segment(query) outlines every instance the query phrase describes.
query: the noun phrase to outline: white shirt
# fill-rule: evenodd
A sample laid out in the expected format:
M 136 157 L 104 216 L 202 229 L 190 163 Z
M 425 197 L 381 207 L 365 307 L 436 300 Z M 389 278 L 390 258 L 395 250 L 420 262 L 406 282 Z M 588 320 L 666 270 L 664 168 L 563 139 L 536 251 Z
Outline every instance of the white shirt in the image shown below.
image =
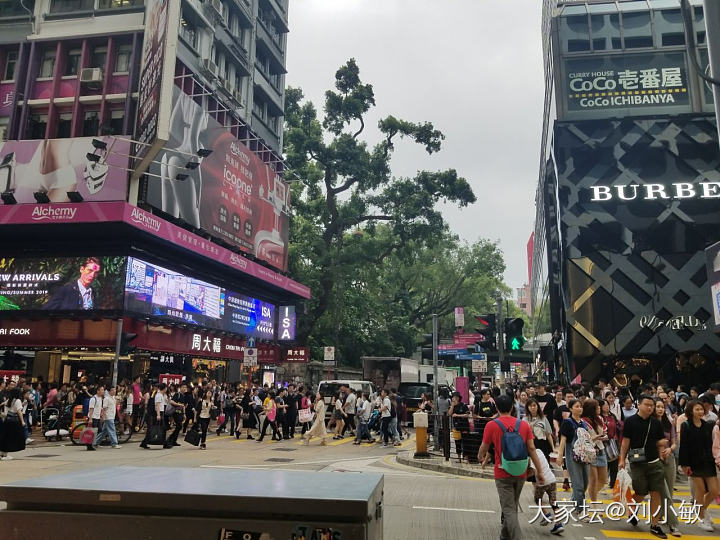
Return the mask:
M 116 416 L 117 406 L 116 399 L 112 396 L 107 396 L 103 401 L 102 408 L 104 412 L 104 421 L 114 421 Z
M 356 404 L 357 398 L 354 393 L 350 393 L 346 399 L 344 406 L 344 409 L 347 414 L 356 414 Z
M 125 411 L 129 414 L 132 413 L 133 404 L 134 398 L 132 392 L 127 393 L 126 402 L 126 407 Z
M 545 486 L 550 485 L 558 481 L 557 480 L 545 456 L 541 450 L 535 449 L 535 454 L 540 464 L 541 472 L 545 480 L 541 483 L 536 475 L 536 481 L 538 486 Z
M 386 409 L 382 411 L 381 415 L 383 418 L 390 417 L 391 415 L 391 402 L 388 396 L 382 400 L 382 406 Z
M 80 294 L 82 298 L 83 304 L 83 309 L 93 309 L 92 289 L 89 287 L 86 288 L 82 283 L 81 280 L 78 280 L 77 283 Z
M 94 395 L 89 402 L 89 410 L 92 410 L 92 419 L 100 419 L 103 406 L 103 402 L 104 398 Z
M 156 406 L 155 408 L 156 412 L 158 409 L 157 405 L 160 404 L 159 411 L 164 413 L 167 402 L 167 399 L 165 395 L 158 391 L 155 395 L 154 401 Z

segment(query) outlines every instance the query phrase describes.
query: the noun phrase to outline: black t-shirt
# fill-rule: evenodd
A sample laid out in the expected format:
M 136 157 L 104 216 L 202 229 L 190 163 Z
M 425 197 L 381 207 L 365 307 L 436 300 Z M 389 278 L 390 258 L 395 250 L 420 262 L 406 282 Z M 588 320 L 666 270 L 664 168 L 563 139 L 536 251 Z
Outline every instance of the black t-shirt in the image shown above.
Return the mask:
M 548 392 L 544 396 L 536 395 L 535 398 L 538 402 L 543 412 L 543 415 L 549 418 L 553 418 L 553 415 L 557 406 L 554 396 L 551 396 Z
M 493 402 L 491 401 L 484 402 L 480 401 L 481 402 L 476 402 L 475 411 L 476 416 L 484 418 L 491 418 L 496 414 L 497 410 Z
M 570 409 L 565 405 L 561 405 L 556 407 L 553 414 L 553 419 L 557 422 L 558 426 L 562 426 L 564 420 L 572 415 L 571 414 Z
M 566 448 L 564 449 L 567 454 L 571 456 L 572 445 L 574 444 L 577 429 L 580 427 L 588 428 L 587 424 L 583 421 L 577 422 L 571 416 L 561 422 L 559 432 L 560 436 L 565 436 L 566 440 Z
M 623 437 L 630 440 L 630 449 L 645 447 L 646 462 L 656 461 L 659 457 L 657 446 L 657 441 L 664 439 L 664 435 L 662 425 L 657 418 L 651 417 L 647 420 L 643 419 L 638 413 L 626 419 L 624 424 L 623 433 Z
M 277 407 L 276 414 L 278 416 L 284 416 L 285 414 L 285 409 L 281 408 L 282 405 L 285 405 L 284 399 L 279 396 L 275 398 L 275 402 Z
M 286 399 L 286 402 L 288 406 L 287 411 L 287 413 L 292 414 L 296 413 L 298 408 L 298 397 L 297 393 L 292 395 L 288 395 Z
M 457 418 L 453 417 L 452 419 L 455 429 L 462 431 L 466 431 L 469 430 L 469 423 L 468 418 Z M 469 407 L 464 403 L 460 401 L 453 409 L 452 414 L 465 414 L 469 413 Z

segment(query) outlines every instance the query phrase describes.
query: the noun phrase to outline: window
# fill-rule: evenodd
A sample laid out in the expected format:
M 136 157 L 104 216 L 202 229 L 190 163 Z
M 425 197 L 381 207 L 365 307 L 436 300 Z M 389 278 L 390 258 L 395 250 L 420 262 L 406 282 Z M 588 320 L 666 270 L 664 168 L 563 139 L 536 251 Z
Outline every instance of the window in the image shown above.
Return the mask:
M 640 48 L 653 47 L 653 41 L 650 18 L 650 12 L 640 12 L 624 13 L 622 18 L 624 33 L 624 38 L 625 48 Z
M 140 6 L 144 4 L 144 0 L 99 0 L 98 9 L 112 9 L 126 7 L 136 6 Z
M 197 31 L 194 25 L 192 24 L 183 16 L 180 22 L 180 35 L 193 49 L 197 48 Z
M 106 64 L 107 52 L 107 47 L 102 46 L 93 48 L 91 59 L 91 63 L 90 67 L 99 68 L 105 68 Z
M 13 51 L 8 51 L 6 58 L 6 62 L 3 76 L 3 80 L 8 80 L 6 81 L 14 80 L 15 76 L 18 59 L 18 51 L 17 50 Z
M 79 70 L 81 58 L 81 49 L 73 49 L 68 52 L 67 62 L 66 62 L 64 75 L 68 76 L 77 75 Z
M 50 13 L 66 13 L 76 11 L 91 11 L 94 7 L 94 0 L 52 0 L 50 7 Z
M 40 78 L 49 78 L 53 76 L 54 69 L 56 56 L 56 51 L 54 47 L 42 51 L 41 56 L 39 75 Z
M 130 71 L 130 66 L 132 51 L 132 45 L 124 44 L 119 46 L 117 51 L 115 65 L 115 72 L 126 73 Z
M 83 136 L 95 136 L 98 134 L 99 126 L 99 111 L 89 111 L 84 113 L 83 132 Z
M 256 95 L 253 104 L 253 111 L 256 115 L 262 119 L 266 118 L 265 117 L 265 109 L 264 104 L 261 99 L 259 99 Z
M 65 113 L 61 113 L 58 115 L 57 138 L 68 138 L 72 136 L 71 130 L 72 120 L 72 112 L 67 112 Z
M 114 135 L 118 135 L 123 134 L 123 127 L 125 116 L 123 110 L 114 110 L 110 112 L 110 134 Z
M 47 125 L 47 114 L 31 114 L 29 120 L 29 135 L 28 135 L 30 139 L 44 139 L 45 137 Z

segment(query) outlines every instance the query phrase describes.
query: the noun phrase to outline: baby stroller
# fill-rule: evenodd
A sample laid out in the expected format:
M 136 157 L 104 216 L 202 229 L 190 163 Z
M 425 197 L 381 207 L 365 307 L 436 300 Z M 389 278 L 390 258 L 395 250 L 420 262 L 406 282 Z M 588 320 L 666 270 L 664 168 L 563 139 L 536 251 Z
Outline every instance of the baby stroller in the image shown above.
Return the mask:
M 60 441 L 65 437 L 70 436 L 70 428 L 72 421 L 72 406 L 66 406 L 61 414 L 58 408 L 48 408 L 42 409 L 40 413 L 41 425 L 41 430 L 45 438 L 49 441 L 55 440 Z
M 368 428 L 369 432 L 376 431 L 380 430 L 380 413 L 378 410 L 374 410 L 371 414 L 370 418 L 368 422 Z

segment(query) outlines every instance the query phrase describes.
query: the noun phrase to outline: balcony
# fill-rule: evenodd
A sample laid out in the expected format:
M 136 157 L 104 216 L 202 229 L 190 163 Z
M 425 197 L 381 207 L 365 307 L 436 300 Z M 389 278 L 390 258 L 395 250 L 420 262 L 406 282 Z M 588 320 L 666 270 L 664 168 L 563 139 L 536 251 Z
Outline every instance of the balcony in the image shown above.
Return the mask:
M 262 94 L 266 96 L 267 101 L 270 112 L 273 116 L 284 115 L 283 90 L 276 87 L 269 82 L 267 75 L 256 66 L 256 75 L 254 78 L 254 84 L 256 89 L 259 89 Z
M 280 66 L 284 69 L 285 57 L 285 53 L 282 47 L 282 42 L 281 35 L 270 30 L 271 26 L 269 24 L 258 17 L 257 32 L 257 37 L 264 46 L 264 48 L 270 52 Z
M 45 17 L 49 20 L 73 17 L 74 18 L 95 15 L 97 16 L 128 12 L 137 12 L 144 11 L 145 7 L 145 0 L 51 0 L 49 13 Z
M 233 4 L 238 8 L 237 12 L 238 11 L 242 18 L 244 18 L 246 23 L 244 26 L 251 26 L 253 22 L 253 15 L 252 6 L 249 0 L 232 0 Z

